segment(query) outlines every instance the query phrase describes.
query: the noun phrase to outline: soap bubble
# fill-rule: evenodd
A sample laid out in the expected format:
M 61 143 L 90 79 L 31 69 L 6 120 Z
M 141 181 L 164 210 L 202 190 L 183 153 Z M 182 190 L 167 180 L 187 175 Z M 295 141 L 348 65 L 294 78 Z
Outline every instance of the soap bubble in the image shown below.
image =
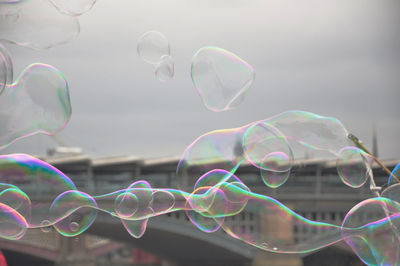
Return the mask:
M 59 11 L 68 15 L 74 16 L 78 16 L 83 14 L 90 10 L 96 2 L 96 0 L 49 0 Z
M 10 55 L 6 48 L 0 43 L 0 96 L 4 90 L 6 85 L 9 84 L 13 83 L 13 66 Z
M 152 198 L 150 205 L 151 209 L 156 213 L 164 213 L 172 209 L 175 203 L 175 198 L 174 196 L 171 192 L 163 190 L 158 190 L 154 192 L 153 191 Z
M 173 78 L 174 74 L 174 62 L 171 56 L 170 56 L 165 55 L 161 57 L 161 62 L 158 63 L 155 69 L 155 76 L 157 80 L 161 82 L 165 82 Z
M 28 227 L 27 223 L 23 216 L 21 215 L 15 210 L 7 205 L 0 203 L 0 238 L 11 240 L 17 240 L 21 238 L 25 233 Z
M 246 158 L 252 164 L 258 168 L 265 170 L 276 172 L 286 172 L 291 169 L 293 161 L 293 153 L 284 135 L 279 130 L 265 122 L 261 122 L 251 125 L 245 132 L 243 138 L 243 146 Z
M 354 230 L 343 229 L 342 232 L 344 239 L 364 263 L 368 265 L 397 265 L 400 260 L 400 208 L 399 203 L 386 198 L 372 198 L 359 203 L 350 210 L 343 221 L 343 227 L 348 228 L 354 228 Z
M 191 190 L 196 179 L 194 176 L 200 176 L 214 169 L 223 169 L 234 174 L 242 166 L 247 168 L 249 164 L 261 170 L 261 177 L 266 184 L 271 187 L 277 187 L 281 185 L 288 179 L 292 165 L 299 161 L 304 159 L 304 152 L 314 152 L 325 158 L 337 158 L 342 148 L 351 145 L 347 131 L 339 120 L 301 111 L 288 111 L 275 116 L 236 128 L 216 130 L 209 132 L 199 137 L 185 149 L 181 157 L 176 170 L 179 188 L 185 191 Z
M 2 5 L 0 11 L 0 41 L 6 41 L 18 45 L 40 50 L 49 48 L 72 41 L 79 35 L 80 29 L 78 20 L 74 17 L 62 14 L 56 11 L 54 7 L 46 0 L 36 0 L 34 1 L 26 1 L 17 5 Z
M 146 62 L 152 64 L 158 64 L 163 61 L 163 56 L 170 56 L 170 46 L 168 41 L 166 37 L 161 33 L 157 31 L 150 31 L 145 33 L 139 38 L 137 47 L 137 51 L 140 57 Z
M 83 192 L 78 191 L 74 190 L 70 190 L 65 192 L 61 194 L 55 199 L 50 207 L 50 213 L 52 220 L 57 220 L 57 223 L 55 223 L 54 228 L 62 235 L 71 237 L 76 236 L 80 234 L 86 230 L 94 221 L 97 215 L 97 204 L 95 200 L 89 195 Z
M 339 156 L 336 162 L 337 167 L 337 171 L 340 177 L 345 184 L 351 187 L 356 188 L 360 187 L 365 184 L 365 183 L 372 173 L 369 163 L 367 162 L 368 154 L 360 149 L 355 147 L 345 147 L 339 152 Z
M 215 47 L 203 47 L 193 56 L 191 68 L 191 76 L 193 83 L 205 106 L 212 111 L 225 111 L 236 107 L 243 102 L 248 89 L 252 84 L 255 77 L 255 73 L 253 67 L 243 60 L 234 54 L 226 50 Z
M 39 133 L 43 133 L 49 135 L 55 134 L 65 127 L 71 116 L 71 106 L 68 85 L 63 75 L 58 70 L 51 66 L 43 64 L 32 64 L 25 69 L 13 84 L 7 84 L 2 96 L 0 98 L 0 133 L 0 150 L 19 139 Z
M 72 181 L 61 172 L 52 166 L 45 162 L 25 154 L 11 154 L 9 155 L 0 155 L 0 162 L 0 190 L 13 193 L 5 193 L 4 197 L 0 197 L 0 202 L 13 205 L 31 228 L 39 227 L 43 220 L 48 220 L 52 223 L 58 220 L 51 220 L 49 210 L 52 202 L 40 200 L 36 195 L 46 194 L 51 199 L 55 199 L 59 194 L 69 190 L 75 190 L 76 188 Z M 21 191 L 18 187 L 21 183 L 27 189 L 26 193 Z M 30 199 L 27 194 L 35 196 L 33 199 Z
M 41 231 L 45 233 L 47 233 L 51 231 L 51 222 L 48 220 L 43 220 L 40 224 Z
M 75 232 L 79 230 L 79 224 L 76 222 L 71 222 L 70 225 L 70 230 L 73 232 Z
M 138 207 L 138 199 L 135 195 L 130 192 L 124 192 L 126 193 L 122 193 L 116 198 L 115 203 L 115 211 L 117 215 L 123 218 L 127 218 L 132 216 L 137 211 Z

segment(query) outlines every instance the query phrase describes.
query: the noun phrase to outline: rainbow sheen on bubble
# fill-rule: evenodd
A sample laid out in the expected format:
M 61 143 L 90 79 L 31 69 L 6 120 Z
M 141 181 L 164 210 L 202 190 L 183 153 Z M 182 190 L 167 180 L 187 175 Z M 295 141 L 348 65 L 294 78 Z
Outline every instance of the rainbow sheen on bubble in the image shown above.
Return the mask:
M 36 0 L 34 1 L 26 1 L 10 4 L 2 4 L 0 7 L 0 41 L 2 41 L 39 50 L 47 49 L 59 45 L 67 43 L 75 39 L 79 34 L 80 30 L 80 26 L 78 21 L 75 17 L 63 14 L 57 11 L 55 7 L 47 0 Z
M 343 227 L 354 228 L 353 230 L 342 229 L 342 233 L 345 240 L 364 263 L 368 265 L 398 265 L 400 258 L 400 239 L 399 235 L 400 217 L 400 206 L 398 202 L 385 198 L 372 198 L 361 202 L 352 208 L 346 216 L 343 223 Z
M 216 111 L 224 111 L 235 108 L 243 102 L 248 89 L 254 81 L 255 77 L 255 73 L 253 67 L 236 55 L 224 49 L 215 47 L 203 47 L 196 52 L 192 59 L 191 70 L 191 75 L 192 81 L 203 103 L 209 110 Z
M 194 181 L 191 176 L 199 176 L 214 169 L 223 169 L 234 174 L 241 167 L 254 167 L 260 171 L 260 176 L 266 185 L 273 188 L 283 185 L 289 177 L 293 165 L 304 159 L 304 154 L 313 153 L 320 157 L 337 159 L 344 147 L 354 147 L 348 137 L 348 132 L 339 120 L 333 118 L 320 116 L 312 113 L 300 111 L 288 111 L 272 117 L 251 123 L 238 128 L 224 129 L 209 132 L 199 137 L 189 145 L 183 153 L 177 167 L 178 184 L 181 189 L 186 191 L 193 187 Z M 365 172 L 353 171 L 352 178 L 358 178 L 363 181 L 366 177 Z M 369 169 L 369 160 L 360 160 L 356 166 L 365 169 Z
M 166 188 L 152 188 L 148 182 L 143 180 L 135 181 L 126 188 L 108 194 L 93 196 L 78 190 L 69 178 L 50 165 L 28 155 L 16 154 L 0 156 L 0 225 L 0 237 L 8 239 L 20 239 L 29 228 L 41 228 L 44 233 L 53 228 L 62 235 L 70 237 L 77 236 L 87 230 L 94 221 L 99 210 L 119 219 L 127 231 L 134 238 L 141 238 L 145 233 L 150 218 L 175 211 L 184 211 L 191 222 L 201 231 L 211 233 L 223 230 L 230 236 L 260 249 L 277 253 L 308 253 L 344 240 L 367 265 L 397 265 L 400 255 L 399 219 L 400 215 L 400 184 L 390 185 L 382 193 L 382 197 L 368 199 L 354 206 L 343 219 L 341 226 L 307 219 L 272 197 L 251 191 L 240 178 L 240 167 L 254 168 L 268 187 L 275 188 L 281 186 L 290 176 L 293 166 L 298 164 L 305 150 L 327 155 L 336 159 L 338 175 L 346 185 L 357 187 L 365 183 L 365 177 L 370 171 L 370 158 L 357 148 L 350 145 L 347 131 L 338 120 L 300 111 L 291 111 L 237 128 L 212 131 L 196 139 L 184 152 L 177 168 L 181 190 Z M 258 230 L 244 230 L 231 221 L 238 220 L 248 215 L 258 222 Z M 43 189 L 50 188 L 51 203 L 31 200 L 29 194 L 39 193 L 37 183 Z M 294 229 L 318 233 L 304 235 L 300 241 L 293 241 Z M 24 184 L 25 192 L 19 189 L 17 184 Z M 25 184 L 32 184 L 32 190 Z
M 0 149 L 7 147 L 10 144 L 21 138 L 40 133 L 51 135 L 55 134 L 64 128 L 70 119 L 72 110 L 70 101 L 68 85 L 62 73 L 55 68 L 49 65 L 41 64 L 36 63 L 28 66 L 12 84 L 7 84 L 0 98 L 0 122 L 2 126 L 0 129 Z

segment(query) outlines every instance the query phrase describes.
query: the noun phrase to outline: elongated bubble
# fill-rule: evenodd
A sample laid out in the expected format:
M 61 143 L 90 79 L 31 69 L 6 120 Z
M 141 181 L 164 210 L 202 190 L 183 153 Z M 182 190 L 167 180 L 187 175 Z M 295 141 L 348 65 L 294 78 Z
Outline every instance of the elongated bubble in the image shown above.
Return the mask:
M 74 17 L 60 13 L 55 8 L 48 0 L 36 0 L 34 1 L 25 1 L 19 4 L 1 5 L 0 12 L 0 41 L 9 42 L 18 45 L 28 47 L 39 50 L 46 49 L 62 44 L 68 43 L 73 40 L 79 35 L 80 29 L 78 20 Z
M 157 31 L 150 31 L 145 33 L 139 38 L 137 48 L 138 55 L 142 58 L 141 59 L 150 64 L 158 64 L 162 61 L 164 56 L 170 56 L 170 46 L 168 41 L 166 37 L 161 33 Z
M 11 143 L 17 140 L 34 134 L 41 133 L 49 135 L 55 134 L 64 128 L 71 116 L 71 106 L 68 85 L 62 73 L 52 66 L 43 64 L 32 64 L 25 69 L 14 83 L 6 86 L 5 90 L 0 98 L 0 132 L 0 149 L 4 148 Z
M 94 5 L 96 2 L 96 0 L 49 0 L 59 11 L 65 14 L 73 16 L 79 16 L 85 13 L 91 9 Z
M 203 47 L 193 56 L 191 68 L 191 77 L 194 85 L 205 106 L 212 111 L 225 111 L 236 107 L 243 102 L 248 89 L 252 84 L 255 77 L 255 73 L 253 67 L 233 53 L 223 49 L 215 47 Z
M 241 167 L 248 167 L 252 166 L 259 169 L 260 175 L 266 185 L 273 188 L 281 186 L 289 177 L 293 165 L 300 164 L 306 154 L 314 153 L 323 158 L 338 159 L 344 147 L 352 147 L 347 131 L 339 120 L 301 111 L 288 111 L 269 118 L 251 123 L 238 128 L 222 129 L 209 132 L 199 137 L 189 145 L 183 153 L 177 166 L 178 186 L 185 191 L 189 191 L 196 181 L 196 177 L 200 176 L 214 169 L 223 169 L 234 174 Z M 369 169 L 368 160 L 362 161 L 356 165 Z M 366 177 L 365 173 L 360 177 L 364 183 Z M 355 171 L 350 166 L 348 174 Z
M 5 88 L 7 84 L 12 84 L 13 82 L 13 66 L 12 62 L 11 57 L 7 49 L 0 43 L 0 95 L 1 95 Z

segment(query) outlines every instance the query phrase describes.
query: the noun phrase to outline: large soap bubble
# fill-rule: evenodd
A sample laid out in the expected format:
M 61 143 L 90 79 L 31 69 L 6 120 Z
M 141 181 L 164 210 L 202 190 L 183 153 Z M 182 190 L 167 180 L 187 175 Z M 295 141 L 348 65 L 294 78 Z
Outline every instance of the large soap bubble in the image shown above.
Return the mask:
M 214 169 L 223 169 L 232 173 L 236 172 L 241 165 L 250 165 L 259 169 L 261 177 L 265 184 L 272 188 L 278 187 L 285 183 L 289 176 L 292 166 L 299 160 L 304 159 L 304 152 L 317 152 L 328 158 L 339 158 L 343 147 L 350 147 L 351 142 L 348 138 L 348 132 L 339 120 L 328 117 L 320 116 L 312 113 L 300 111 L 288 111 L 272 117 L 236 128 L 217 130 L 209 132 L 199 137 L 187 147 L 180 159 L 177 169 L 178 183 L 180 188 L 186 191 L 192 188 L 195 181 L 194 176 L 199 176 Z M 368 160 L 359 160 L 357 164 L 360 171 L 356 171 L 349 166 L 346 171 L 340 171 L 344 174 L 351 174 L 352 179 L 365 181 L 368 171 L 362 172 L 361 169 L 369 169 Z
M 0 98 L 0 125 L 0 149 L 17 140 L 34 134 L 41 133 L 50 135 L 55 134 L 64 128 L 71 116 L 71 106 L 68 85 L 62 73 L 52 66 L 43 64 L 32 64 L 25 69 L 14 83 L 8 84 Z
M 96 0 L 49 0 L 59 11 L 68 15 L 74 16 L 78 16 L 83 14 L 90 10 L 96 2 Z
M 23 46 L 29 47 L 35 49 L 47 49 L 62 44 L 67 43 L 74 39 L 79 35 L 80 27 L 78 20 L 74 17 L 57 12 L 53 5 L 46 0 L 36 0 L 34 1 L 25 1 L 16 5 L 12 4 L 1 5 L 0 12 L 0 40 Z
M 236 107 L 243 102 L 248 89 L 252 84 L 255 77 L 255 73 L 253 67 L 233 53 L 223 49 L 215 47 L 203 47 L 193 56 L 191 68 L 191 76 L 193 83 L 205 106 L 212 111 L 225 111 Z

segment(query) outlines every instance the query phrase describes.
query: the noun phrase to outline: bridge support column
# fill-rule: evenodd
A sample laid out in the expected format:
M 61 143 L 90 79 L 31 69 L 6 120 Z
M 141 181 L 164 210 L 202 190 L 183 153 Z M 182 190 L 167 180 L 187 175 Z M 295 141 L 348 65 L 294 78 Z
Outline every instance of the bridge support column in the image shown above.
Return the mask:
M 294 242 L 293 230 L 293 226 L 291 221 L 284 220 L 285 218 L 280 216 L 280 213 L 273 210 L 264 209 L 259 216 L 259 230 L 260 234 L 267 235 L 270 237 L 278 239 L 282 239 Z M 295 255 L 289 254 L 282 254 L 261 250 L 260 250 L 253 261 L 252 266 L 303 266 L 302 259 Z M 274 249 L 274 246 L 269 248 Z M 286 206 L 290 208 L 293 206 Z
M 85 234 L 78 237 L 69 238 L 64 236 L 61 240 L 60 256 L 55 266 L 96 266 L 96 262 L 87 254 L 88 248 L 87 250 L 86 238 Z

